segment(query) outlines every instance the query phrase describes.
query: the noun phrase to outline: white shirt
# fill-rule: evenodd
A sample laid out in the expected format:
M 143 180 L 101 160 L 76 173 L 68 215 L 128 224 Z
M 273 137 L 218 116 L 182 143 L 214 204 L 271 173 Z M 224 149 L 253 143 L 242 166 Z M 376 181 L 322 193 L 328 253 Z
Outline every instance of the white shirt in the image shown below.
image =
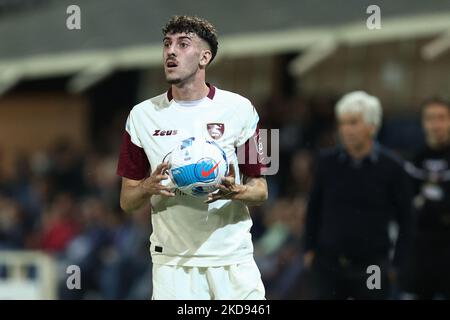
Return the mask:
M 128 117 L 118 167 L 118 174 L 131 179 L 140 180 L 146 177 L 150 168 L 156 168 L 167 154 L 182 140 L 193 136 L 214 139 L 227 154 L 229 162 L 237 163 L 236 148 L 243 146 L 256 132 L 259 119 L 257 112 L 249 100 L 237 94 L 210 86 L 210 91 L 207 97 L 196 101 L 180 102 L 173 100 L 170 91 L 140 103 L 133 108 Z M 175 197 L 166 197 L 157 195 L 151 197 L 153 231 L 150 240 L 151 244 L 150 249 L 153 262 L 159 264 L 191 266 L 221 266 L 243 262 L 252 259 L 253 249 L 250 231 L 252 221 L 247 208 L 241 201 L 219 200 L 210 204 L 204 204 L 205 198 L 197 198 L 177 192 Z M 235 165 L 236 183 L 240 183 L 240 168 L 246 167 Z

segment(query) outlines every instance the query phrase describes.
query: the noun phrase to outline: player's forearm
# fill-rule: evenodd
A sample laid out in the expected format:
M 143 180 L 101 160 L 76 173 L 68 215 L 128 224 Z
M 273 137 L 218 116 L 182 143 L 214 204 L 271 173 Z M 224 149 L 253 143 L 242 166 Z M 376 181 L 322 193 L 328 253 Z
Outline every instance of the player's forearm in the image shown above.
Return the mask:
M 241 192 L 240 192 L 235 196 L 235 200 L 242 201 L 245 205 L 250 206 L 258 206 L 267 200 L 268 196 L 268 191 L 266 179 L 263 177 L 252 178 L 247 176 L 244 180 L 244 184 Z
M 139 209 L 145 205 L 149 201 L 150 197 L 148 193 L 140 185 L 131 187 L 129 186 L 122 189 L 120 200 L 120 205 L 123 211 L 130 213 L 135 211 Z

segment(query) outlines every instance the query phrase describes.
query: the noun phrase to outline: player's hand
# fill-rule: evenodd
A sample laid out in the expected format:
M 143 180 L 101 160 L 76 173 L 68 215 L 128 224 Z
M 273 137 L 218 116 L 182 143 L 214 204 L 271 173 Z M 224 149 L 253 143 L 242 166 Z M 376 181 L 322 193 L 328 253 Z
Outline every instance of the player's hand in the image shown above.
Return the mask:
M 218 185 L 218 191 L 208 194 L 208 199 L 204 202 L 208 204 L 218 200 L 229 199 L 237 199 L 237 196 L 245 190 L 246 186 L 244 185 L 239 185 L 235 183 L 235 174 L 234 165 L 230 163 L 229 167 L 229 171 L 228 175 L 223 178 L 221 184 Z
M 175 196 L 175 194 L 172 187 L 165 186 L 160 183 L 164 180 L 170 179 L 166 171 L 171 167 L 168 163 L 161 163 L 151 174 L 148 178 L 144 180 L 141 186 L 149 195 L 159 195 L 171 197 Z

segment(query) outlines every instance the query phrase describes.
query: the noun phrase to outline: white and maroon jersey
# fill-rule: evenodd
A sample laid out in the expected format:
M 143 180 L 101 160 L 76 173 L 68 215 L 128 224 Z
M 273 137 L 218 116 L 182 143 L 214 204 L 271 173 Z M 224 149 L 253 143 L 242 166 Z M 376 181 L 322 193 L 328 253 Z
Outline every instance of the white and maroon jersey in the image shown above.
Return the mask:
M 257 112 L 249 100 L 237 94 L 216 88 L 208 84 L 210 90 L 208 96 L 198 101 L 174 101 L 171 91 L 142 102 L 132 109 L 127 120 L 121 148 L 117 172 L 120 176 L 135 180 L 141 180 L 148 176 L 152 168 L 156 168 L 171 151 L 183 140 L 192 136 L 213 139 L 226 152 L 229 162 L 233 162 L 236 175 L 236 183 L 241 183 L 240 173 L 250 177 L 262 175 L 263 164 L 238 164 L 236 152 L 239 148 L 256 150 L 258 133 L 257 127 L 259 118 Z M 210 204 L 204 204 L 205 198 L 196 198 L 176 191 L 176 197 L 166 197 L 157 195 L 151 197 L 153 231 L 150 238 L 150 249 L 153 262 L 159 264 L 191 266 L 221 266 L 243 262 L 253 258 L 253 247 L 250 231 L 252 221 L 246 206 L 241 201 L 219 200 Z

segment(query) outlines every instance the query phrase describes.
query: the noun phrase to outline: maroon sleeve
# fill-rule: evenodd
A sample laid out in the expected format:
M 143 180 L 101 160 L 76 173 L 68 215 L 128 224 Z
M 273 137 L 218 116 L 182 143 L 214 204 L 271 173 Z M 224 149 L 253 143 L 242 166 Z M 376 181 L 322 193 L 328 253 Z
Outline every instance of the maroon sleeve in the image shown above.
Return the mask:
M 148 159 L 143 149 L 135 145 L 131 140 L 129 133 L 126 130 L 123 135 L 122 143 L 120 153 L 117 170 L 117 174 L 123 177 L 135 180 L 141 180 L 145 178 L 148 174 L 150 167 Z
M 259 135 L 259 130 L 258 126 L 255 132 L 252 137 L 245 142 L 242 146 L 238 147 L 237 153 L 240 155 L 245 154 L 245 159 L 238 156 L 239 166 L 240 171 L 247 177 L 258 177 L 264 175 L 265 170 L 267 166 L 261 162 L 261 159 L 264 154 L 265 147 Z M 241 149 L 244 148 L 244 150 Z

